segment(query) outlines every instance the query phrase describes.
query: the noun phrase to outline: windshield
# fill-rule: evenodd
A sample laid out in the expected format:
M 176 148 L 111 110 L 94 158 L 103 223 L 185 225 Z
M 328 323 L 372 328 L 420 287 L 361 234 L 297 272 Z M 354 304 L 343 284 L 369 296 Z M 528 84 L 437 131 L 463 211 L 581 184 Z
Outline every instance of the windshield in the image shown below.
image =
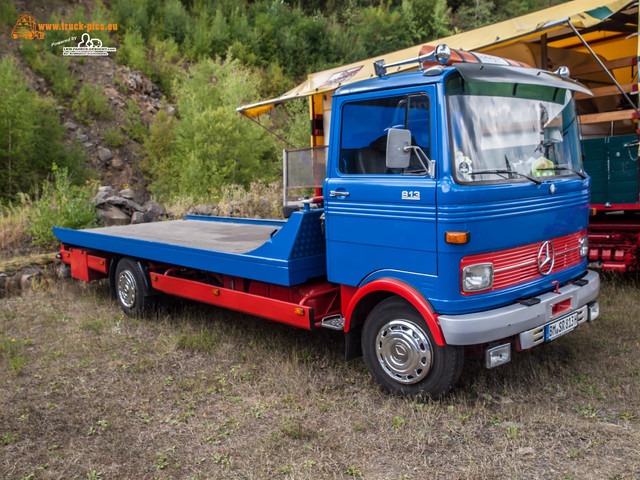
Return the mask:
M 461 76 L 454 76 L 447 81 L 447 94 L 450 118 L 454 178 L 460 183 L 480 182 L 487 183 L 521 182 L 533 179 L 537 183 L 550 177 L 582 175 L 582 168 L 579 153 L 579 140 L 573 98 L 570 91 L 559 88 L 522 84 L 466 82 Z

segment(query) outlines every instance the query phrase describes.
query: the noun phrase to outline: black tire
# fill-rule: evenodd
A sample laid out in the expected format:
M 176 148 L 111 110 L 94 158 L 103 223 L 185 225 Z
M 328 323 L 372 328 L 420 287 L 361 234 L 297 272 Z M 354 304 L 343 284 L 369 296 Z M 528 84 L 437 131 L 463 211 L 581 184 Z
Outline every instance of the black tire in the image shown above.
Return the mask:
M 122 309 L 128 316 L 135 317 L 140 317 L 153 309 L 156 304 L 156 297 L 151 295 L 145 279 L 147 274 L 143 269 L 140 263 L 130 258 L 123 258 L 117 263 L 114 282 L 115 296 Z
M 362 348 L 365 362 L 369 371 L 385 390 L 402 395 L 435 399 L 449 392 L 456 383 L 461 373 L 464 359 L 464 347 L 448 345 L 443 347 L 436 344 L 426 322 L 416 309 L 400 297 L 391 297 L 378 304 L 367 317 L 362 334 Z

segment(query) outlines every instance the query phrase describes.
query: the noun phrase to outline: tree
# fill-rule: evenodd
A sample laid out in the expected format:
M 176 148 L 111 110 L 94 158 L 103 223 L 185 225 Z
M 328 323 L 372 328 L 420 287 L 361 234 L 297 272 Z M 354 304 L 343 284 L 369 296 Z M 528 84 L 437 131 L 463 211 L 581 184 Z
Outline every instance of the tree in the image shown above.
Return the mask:
M 36 92 L 28 89 L 28 83 L 23 76 L 14 58 L 7 55 L 0 62 L 0 201 L 12 201 L 19 192 L 34 192 L 50 172 L 54 163 L 72 168 L 75 174 L 79 170 L 78 159 L 73 149 L 64 150 L 64 134 L 55 105 L 55 101 L 50 98 L 39 98 Z
M 151 126 L 149 140 L 145 144 L 149 152 L 145 168 L 151 180 L 150 189 L 162 198 L 177 195 L 199 199 L 205 199 L 218 194 L 224 185 L 235 184 L 247 186 L 256 179 L 270 181 L 274 180 L 277 169 L 276 147 L 268 134 L 248 120 L 239 117 L 234 108 L 258 98 L 259 78 L 251 71 L 232 58 L 222 61 L 208 59 L 192 66 L 176 87 L 177 109 L 180 116 L 179 122 L 160 115 Z

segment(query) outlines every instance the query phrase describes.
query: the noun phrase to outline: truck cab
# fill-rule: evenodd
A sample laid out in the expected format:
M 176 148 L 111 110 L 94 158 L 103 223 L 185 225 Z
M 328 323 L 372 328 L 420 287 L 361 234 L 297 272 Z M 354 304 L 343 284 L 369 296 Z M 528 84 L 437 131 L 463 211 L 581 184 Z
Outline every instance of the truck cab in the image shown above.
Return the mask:
M 535 69 L 506 65 L 458 63 L 453 66 L 377 78 L 338 89 L 333 98 L 327 177 L 323 184 L 326 230 L 328 279 L 343 286 L 343 298 L 355 291 L 385 292 L 391 282 L 407 293 L 403 298 L 417 298 L 427 329 L 407 320 L 401 302 L 378 323 L 374 311 L 348 319 L 347 331 L 362 328 L 362 348 L 372 374 L 402 384 L 401 391 L 410 393 L 436 369 L 437 355 L 421 355 L 425 339 L 430 345 L 423 352 L 442 348 L 452 369 L 443 376 L 455 376 L 456 357 L 462 356 L 462 347 L 482 345 L 489 368 L 509 360 L 512 350 L 522 350 L 552 339 L 597 316 L 597 304 L 588 307 L 600 291 L 598 274 L 586 271 L 590 180 L 583 171 L 573 92 L 587 90 L 573 81 Z M 407 159 L 400 167 L 394 151 L 396 132 L 403 132 Z M 373 322 L 377 327 L 372 332 L 366 329 Z

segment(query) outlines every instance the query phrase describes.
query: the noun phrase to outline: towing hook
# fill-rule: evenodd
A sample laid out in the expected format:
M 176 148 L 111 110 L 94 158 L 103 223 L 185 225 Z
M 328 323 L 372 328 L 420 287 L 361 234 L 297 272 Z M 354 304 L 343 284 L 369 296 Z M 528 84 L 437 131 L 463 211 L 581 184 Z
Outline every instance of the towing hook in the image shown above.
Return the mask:
M 552 285 L 555 284 L 555 293 L 558 294 L 559 294 L 559 281 L 551 281 Z

